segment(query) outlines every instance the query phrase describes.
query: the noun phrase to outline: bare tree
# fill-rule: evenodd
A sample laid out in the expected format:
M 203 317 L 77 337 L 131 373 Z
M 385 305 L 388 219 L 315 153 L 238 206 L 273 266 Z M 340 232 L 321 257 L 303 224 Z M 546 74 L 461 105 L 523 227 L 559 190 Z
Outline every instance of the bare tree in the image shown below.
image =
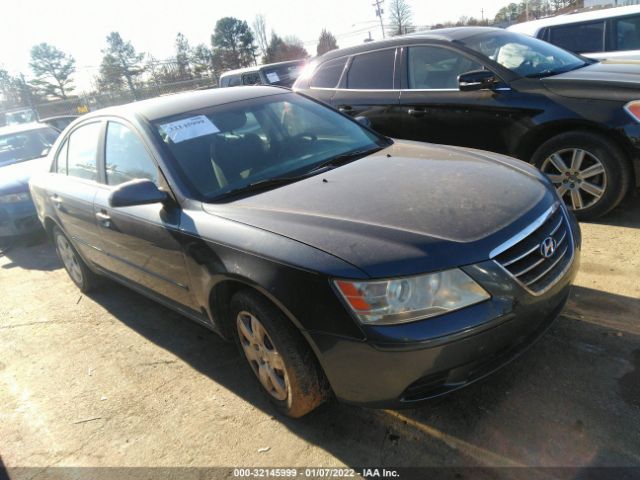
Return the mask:
M 252 25 L 256 41 L 261 52 L 261 55 L 266 55 L 267 49 L 269 45 L 269 42 L 267 34 L 266 19 L 263 14 L 257 14 Z
M 415 29 L 411 22 L 412 14 L 410 6 L 406 2 L 405 0 L 391 0 L 388 7 L 390 28 L 388 32 L 390 36 L 394 36 L 401 35 L 413 32 Z
M 337 44 L 336 37 L 332 33 L 325 29 L 322 29 L 317 46 L 317 55 L 319 56 L 329 51 L 339 48 Z

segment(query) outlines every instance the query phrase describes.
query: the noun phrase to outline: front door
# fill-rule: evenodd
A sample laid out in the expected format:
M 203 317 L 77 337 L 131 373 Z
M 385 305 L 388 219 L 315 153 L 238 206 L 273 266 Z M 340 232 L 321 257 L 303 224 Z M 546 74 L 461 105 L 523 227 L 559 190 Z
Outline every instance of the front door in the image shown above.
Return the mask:
M 518 123 L 520 115 L 525 113 L 524 97 L 506 85 L 494 90 L 484 90 L 461 92 L 458 87 L 458 76 L 463 73 L 485 68 L 475 60 L 452 48 L 432 45 L 409 46 L 403 58 L 403 77 L 398 109 L 402 118 L 402 138 L 414 140 L 476 148 L 504 153 L 509 153 L 510 128 Z M 523 102 L 523 110 L 517 106 Z

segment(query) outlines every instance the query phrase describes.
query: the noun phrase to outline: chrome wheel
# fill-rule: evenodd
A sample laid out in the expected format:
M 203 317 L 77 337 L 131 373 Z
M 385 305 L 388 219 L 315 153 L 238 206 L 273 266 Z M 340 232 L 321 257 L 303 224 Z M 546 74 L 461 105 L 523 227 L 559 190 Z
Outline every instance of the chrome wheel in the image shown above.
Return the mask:
M 575 211 L 586 209 L 596 204 L 604 195 L 607 185 L 607 176 L 602 162 L 593 154 L 583 149 L 570 148 L 557 151 L 545 159 L 541 166 L 541 171 L 546 174 L 553 183 L 559 196 L 569 208 Z
M 79 262 L 73 249 L 66 238 L 62 235 L 58 234 L 56 238 L 56 244 L 59 255 L 68 273 L 77 284 L 82 284 L 83 278 L 82 271 Z
M 262 385 L 272 397 L 281 401 L 287 399 L 290 388 L 283 360 L 261 322 L 252 314 L 242 310 L 237 316 L 236 323 L 241 345 L 245 355 L 254 372 Z

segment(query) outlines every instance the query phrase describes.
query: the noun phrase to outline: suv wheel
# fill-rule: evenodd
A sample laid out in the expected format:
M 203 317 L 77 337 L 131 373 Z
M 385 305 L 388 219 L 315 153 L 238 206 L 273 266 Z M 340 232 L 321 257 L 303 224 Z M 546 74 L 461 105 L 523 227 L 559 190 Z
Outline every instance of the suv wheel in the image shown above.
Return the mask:
M 291 417 L 301 417 L 317 407 L 327 399 L 330 391 L 323 373 L 313 353 L 297 330 L 280 311 L 267 300 L 252 291 L 240 291 L 233 296 L 231 302 L 231 313 L 235 323 L 236 343 L 269 399 L 280 411 Z
M 532 161 L 553 183 L 559 196 L 580 220 L 589 220 L 603 215 L 618 205 L 630 188 L 632 174 L 630 166 L 624 153 L 615 143 L 596 133 L 575 131 L 562 134 L 552 138 L 539 147 L 533 156 Z
M 97 283 L 97 275 L 93 273 L 79 255 L 64 233 L 58 227 L 54 227 L 52 235 L 57 254 L 69 276 L 79 289 L 84 293 L 90 291 Z

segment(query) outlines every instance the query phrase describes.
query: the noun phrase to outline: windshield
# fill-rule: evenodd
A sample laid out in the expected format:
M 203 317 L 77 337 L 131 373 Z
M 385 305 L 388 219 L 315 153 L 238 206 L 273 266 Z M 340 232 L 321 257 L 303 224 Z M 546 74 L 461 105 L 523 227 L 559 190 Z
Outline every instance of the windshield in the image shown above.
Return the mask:
M 155 126 L 174 156 L 181 171 L 194 187 L 201 198 L 211 199 L 265 180 L 303 175 L 336 157 L 376 150 L 388 144 L 388 140 L 369 131 L 331 109 L 292 93 L 265 96 L 215 107 L 205 110 L 168 118 L 154 122 Z
M 32 130 L 0 135 L 0 166 L 38 158 L 46 155 L 58 136 L 58 132 L 49 128 L 41 128 L 43 129 Z
M 478 52 L 519 75 L 525 77 L 533 78 L 549 76 L 583 67 L 588 64 L 584 59 L 551 44 L 528 36 L 506 31 L 485 33 L 468 38 L 462 42 L 467 47 Z
M 306 61 L 300 61 L 299 63 L 293 64 L 268 67 L 263 68 L 263 72 L 270 84 L 284 86 L 291 86 L 300 74 L 304 67 Z

